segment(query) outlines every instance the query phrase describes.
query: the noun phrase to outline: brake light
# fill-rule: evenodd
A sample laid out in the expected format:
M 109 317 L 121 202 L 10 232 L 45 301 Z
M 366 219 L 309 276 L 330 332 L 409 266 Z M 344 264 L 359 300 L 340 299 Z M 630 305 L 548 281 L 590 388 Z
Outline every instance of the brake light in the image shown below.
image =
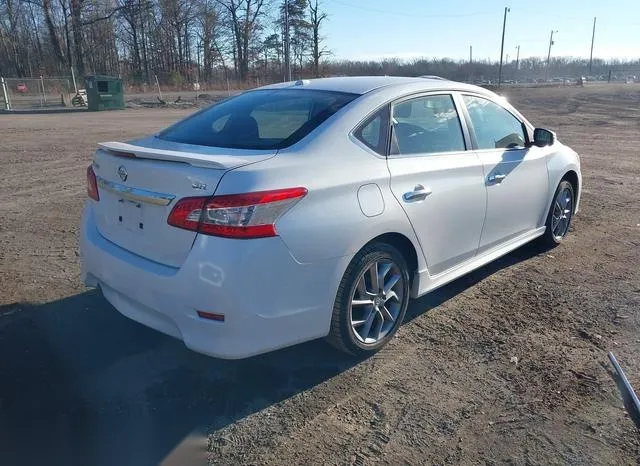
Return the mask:
M 106 151 L 111 155 L 118 157 L 127 158 L 136 158 L 136 155 L 133 153 L 110 150 Z
M 91 165 L 87 169 L 87 191 L 88 197 L 96 201 L 100 200 L 96 176 Z
M 224 322 L 225 320 L 225 315 L 223 314 L 214 313 L 203 311 L 197 311 L 197 315 L 201 318 L 220 322 Z
M 185 198 L 178 201 L 172 210 L 167 220 L 169 225 L 214 236 L 243 239 L 269 237 L 276 236 L 275 221 L 307 194 L 307 188 L 293 188 L 241 194 Z

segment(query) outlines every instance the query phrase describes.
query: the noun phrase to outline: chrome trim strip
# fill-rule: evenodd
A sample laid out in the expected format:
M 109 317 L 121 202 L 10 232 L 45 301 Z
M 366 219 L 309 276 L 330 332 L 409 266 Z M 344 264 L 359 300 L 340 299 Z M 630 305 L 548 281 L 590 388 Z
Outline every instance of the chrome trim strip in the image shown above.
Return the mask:
M 97 176 L 97 183 L 99 187 L 115 194 L 125 199 L 160 206 L 168 206 L 175 198 L 175 196 L 170 194 L 155 192 L 127 186 L 113 182 Z

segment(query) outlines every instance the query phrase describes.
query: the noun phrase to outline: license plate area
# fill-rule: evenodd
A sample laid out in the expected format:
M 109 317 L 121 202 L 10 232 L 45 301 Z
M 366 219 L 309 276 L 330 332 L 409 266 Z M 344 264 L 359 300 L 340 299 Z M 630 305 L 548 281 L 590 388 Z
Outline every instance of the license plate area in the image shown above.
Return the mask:
M 139 202 L 123 199 L 119 199 L 118 202 L 117 222 L 121 227 L 133 232 L 142 232 L 144 229 L 144 205 Z

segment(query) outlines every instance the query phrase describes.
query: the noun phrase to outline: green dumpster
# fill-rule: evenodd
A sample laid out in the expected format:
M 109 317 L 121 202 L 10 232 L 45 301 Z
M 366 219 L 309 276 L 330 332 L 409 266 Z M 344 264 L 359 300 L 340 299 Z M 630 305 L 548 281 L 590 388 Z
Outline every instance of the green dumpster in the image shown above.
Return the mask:
M 121 78 L 97 75 L 85 76 L 85 87 L 87 98 L 87 103 L 88 109 L 94 111 L 118 109 L 124 109 L 124 94 Z

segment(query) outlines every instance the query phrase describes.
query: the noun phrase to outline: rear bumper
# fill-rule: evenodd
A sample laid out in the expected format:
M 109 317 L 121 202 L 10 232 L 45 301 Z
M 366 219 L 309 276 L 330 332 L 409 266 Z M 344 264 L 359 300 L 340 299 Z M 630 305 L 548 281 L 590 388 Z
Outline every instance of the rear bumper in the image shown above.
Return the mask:
M 229 359 L 242 358 L 328 335 L 336 288 L 351 257 L 344 257 L 311 264 L 298 264 L 279 237 L 254 240 L 236 240 L 198 235 L 190 253 L 179 269 L 153 262 L 125 250 L 107 240 L 98 233 L 90 206 L 85 208 L 81 226 L 82 277 L 87 286 L 100 287 L 106 299 L 122 314 L 140 323 L 182 340 L 189 349 L 212 356 Z M 197 310 L 225 314 L 224 322 L 210 321 L 198 317 Z

